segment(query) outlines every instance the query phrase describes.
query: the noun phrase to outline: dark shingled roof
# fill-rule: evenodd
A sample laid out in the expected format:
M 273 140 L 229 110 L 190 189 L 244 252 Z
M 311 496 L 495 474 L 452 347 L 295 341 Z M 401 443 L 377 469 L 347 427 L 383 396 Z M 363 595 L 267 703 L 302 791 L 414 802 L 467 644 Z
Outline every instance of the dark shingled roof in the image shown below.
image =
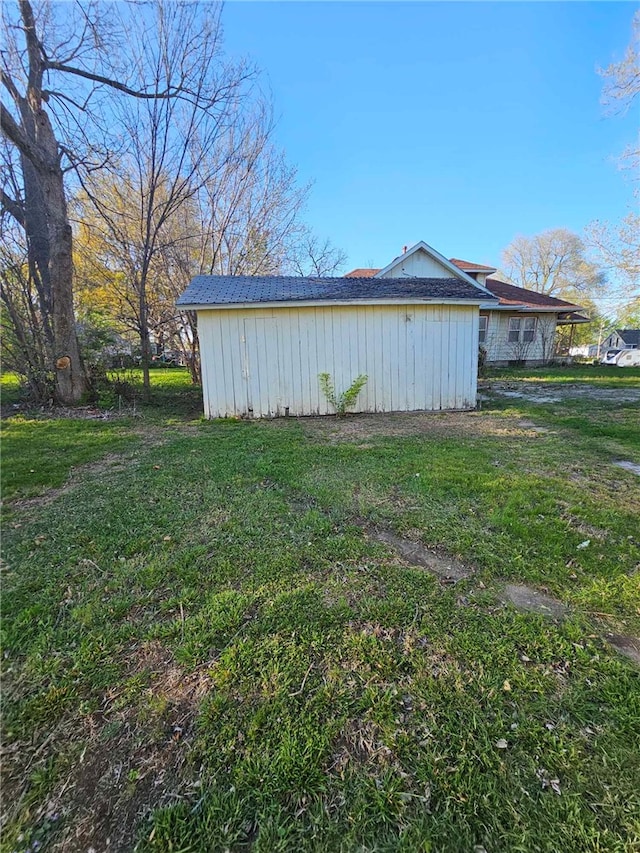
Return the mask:
M 640 347 L 640 330 L 621 329 L 616 329 L 617 335 L 622 338 L 626 345 L 630 347 Z
M 195 277 L 177 301 L 178 306 L 208 306 L 273 302 L 337 301 L 416 299 L 417 301 L 459 299 L 494 301 L 494 297 L 469 283 L 456 278 L 382 278 L 263 276 L 201 276 Z

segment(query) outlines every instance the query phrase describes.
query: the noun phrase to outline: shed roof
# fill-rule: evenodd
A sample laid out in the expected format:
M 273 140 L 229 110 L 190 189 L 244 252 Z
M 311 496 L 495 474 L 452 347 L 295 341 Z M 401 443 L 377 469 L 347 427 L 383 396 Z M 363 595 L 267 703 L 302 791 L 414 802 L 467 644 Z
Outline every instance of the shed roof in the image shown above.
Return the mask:
M 176 303 L 182 307 L 201 308 L 242 304 L 305 302 L 347 302 L 368 301 L 393 302 L 397 300 L 435 301 L 464 300 L 494 304 L 494 297 L 472 284 L 457 278 L 419 278 L 319 277 L 269 276 L 202 276 L 195 277 Z

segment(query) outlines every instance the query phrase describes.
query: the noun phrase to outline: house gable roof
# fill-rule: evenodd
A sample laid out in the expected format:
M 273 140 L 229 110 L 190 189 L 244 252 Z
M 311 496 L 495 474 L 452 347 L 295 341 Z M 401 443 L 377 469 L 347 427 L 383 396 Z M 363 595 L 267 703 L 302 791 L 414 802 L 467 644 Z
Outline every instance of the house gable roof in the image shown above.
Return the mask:
M 376 302 L 382 303 L 405 302 L 446 302 L 451 301 L 486 302 L 492 306 L 496 300 L 487 292 L 466 281 L 456 278 L 385 278 L 262 276 L 207 276 L 201 275 L 194 278 L 176 303 L 180 307 L 192 309 L 222 306 L 289 303 Z
M 478 272 L 495 273 L 497 268 L 487 266 L 466 261 L 460 259 L 450 258 L 450 262 L 460 269 L 465 272 Z M 381 268 L 357 268 L 346 274 L 346 277 L 372 277 L 381 272 Z M 403 256 L 400 256 L 396 261 L 401 260 Z
M 640 347 L 640 329 L 616 329 L 615 332 L 624 342 L 627 346 L 636 347 Z
M 561 317 L 566 322 L 588 322 L 588 318 L 578 313 L 584 309 L 573 303 L 510 284 L 488 276 L 483 287 L 499 301 L 498 306 L 486 305 L 487 310 L 498 308 L 506 309 L 510 308 L 515 311 L 534 311 L 557 312 L 560 321 Z M 418 250 L 425 251 L 444 267 L 445 263 L 463 272 L 464 280 L 471 280 L 476 286 L 481 287 L 466 274 L 470 272 L 487 273 L 496 273 L 496 268 L 455 258 L 447 260 L 421 241 L 405 253 L 392 261 L 387 267 L 381 269 L 371 268 L 357 268 L 347 274 L 346 278 L 381 278 L 387 273 L 393 270 L 407 257 Z M 625 334 L 631 334 L 636 345 L 640 346 L 640 340 L 636 340 L 632 335 L 640 335 L 640 331 L 626 330 L 618 330 L 618 334 L 626 341 Z
M 480 291 L 485 291 L 485 288 L 469 275 L 423 241 L 420 241 L 375 274 L 375 278 L 384 278 L 414 254 L 419 252 L 423 252 L 443 268 L 443 271 L 453 275 L 453 276 L 469 283 Z

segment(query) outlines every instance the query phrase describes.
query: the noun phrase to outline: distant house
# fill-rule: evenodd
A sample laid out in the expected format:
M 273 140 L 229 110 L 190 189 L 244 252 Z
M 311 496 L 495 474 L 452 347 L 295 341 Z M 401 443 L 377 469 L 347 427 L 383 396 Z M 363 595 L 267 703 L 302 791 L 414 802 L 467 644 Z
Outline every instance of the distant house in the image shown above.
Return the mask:
M 470 409 L 476 407 L 479 312 L 499 302 L 485 286 L 426 244 L 421 242 L 383 269 L 345 277 L 231 276 L 197 276 L 177 301 L 180 308 L 197 311 L 205 413 L 207 417 L 266 417 L 333 413 L 333 408 L 323 396 L 317 376 L 328 372 L 338 393 L 346 390 L 361 373 L 369 377 L 356 402 L 355 411 L 376 412 L 454 409 Z
M 601 348 L 603 352 L 609 349 L 633 349 L 640 348 L 640 330 L 616 329 L 603 341 Z
M 493 277 L 498 269 L 452 257 L 449 261 L 487 289 L 499 302 L 480 307 L 478 342 L 487 351 L 487 363 L 499 366 L 515 362 L 537 365 L 548 362 L 555 354 L 557 326 L 568 326 L 572 328 L 579 324 L 588 323 L 589 319 L 578 305 L 509 284 Z M 383 269 L 370 268 L 354 270 L 346 275 L 376 278 L 387 274 L 388 267 Z M 398 265 L 405 275 L 411 276 L 413 268 L 411 258 L 407 252 L 391 263 Z
M 595 359 L 599 357 L 600 351 L 600 347 L 596 344 L 583 344 L 585 345 L 571 346 L 569 349 L 569 356 L 575 357 Z

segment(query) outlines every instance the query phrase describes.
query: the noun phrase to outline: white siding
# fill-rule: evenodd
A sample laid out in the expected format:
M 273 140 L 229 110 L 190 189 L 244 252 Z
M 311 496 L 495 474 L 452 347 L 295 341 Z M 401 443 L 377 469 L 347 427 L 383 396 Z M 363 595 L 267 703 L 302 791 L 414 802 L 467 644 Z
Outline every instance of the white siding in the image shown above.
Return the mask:
M 423 251 L 419 250 L 411 254 L 407 254 L 399 258 L 395 266 L 389 271 L 385 273 L 385 277 L 394 277 L 399 278 L 409 276 L 435 278 L 451 278 L 455 277 L 455 273 L 445 267 L 436 260 Z
M 235 416 L 268 417 L 288 414 L 293 415 L 331 414 L 333 410 L 320 391 L 317 374 L 329 372 L 338 393 L 344 391 L 360 373 L 369 377 L 357 401 L 356 411 L 376 412 L 473 408 L 476 404 L 478 309 L 477 305 L 362 305 L 255 309 L 202 310 L 198 312 L 205 413 L 208 418 Z
M 557 322 L 556 314 L 550 313 L 536 314 L 532 312 L 485 311 L 481 313 L 488 316 L 488 322 L 486 340 L 482 345 L 487 351 L 487 361 L 492 362 L 506 362 L 520 360 L 539 362 L 553 357 L 555 342 L 555 334 Z M 514 343 L 508 341 L 509 321 L 511 317 L 521 318 L 523 327 L 525 318 L 537 318 L 534 341 L 526 343 Z

